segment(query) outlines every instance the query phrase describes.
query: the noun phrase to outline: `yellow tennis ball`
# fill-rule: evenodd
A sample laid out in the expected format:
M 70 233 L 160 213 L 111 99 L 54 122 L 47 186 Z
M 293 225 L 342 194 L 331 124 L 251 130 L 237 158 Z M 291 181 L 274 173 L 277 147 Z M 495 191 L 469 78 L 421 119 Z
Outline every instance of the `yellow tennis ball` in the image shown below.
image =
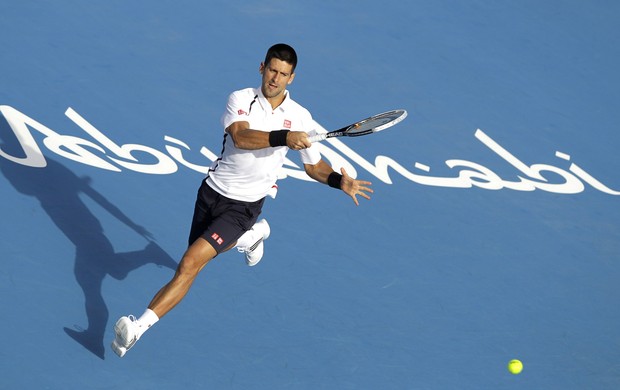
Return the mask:
M 509 372 L 515 375 L 521 373 L 523 369 L 523 365 L 521 361 L 517 359 L 512 359 L 508 364 L 508 368 Z

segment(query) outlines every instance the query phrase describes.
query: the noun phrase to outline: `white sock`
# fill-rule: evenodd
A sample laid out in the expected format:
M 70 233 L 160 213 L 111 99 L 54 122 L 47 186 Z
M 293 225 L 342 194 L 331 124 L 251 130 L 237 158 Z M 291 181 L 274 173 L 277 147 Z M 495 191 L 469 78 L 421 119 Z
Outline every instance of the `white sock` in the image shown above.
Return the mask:
M 146 310 L 138 320 L 140 333 L 138 337 L 138 338 L 142 336 L 142 334 L 157 322 L 159 321 L 159 317 L 157 316 L 155 312 L 150 309 L 146 309 Z

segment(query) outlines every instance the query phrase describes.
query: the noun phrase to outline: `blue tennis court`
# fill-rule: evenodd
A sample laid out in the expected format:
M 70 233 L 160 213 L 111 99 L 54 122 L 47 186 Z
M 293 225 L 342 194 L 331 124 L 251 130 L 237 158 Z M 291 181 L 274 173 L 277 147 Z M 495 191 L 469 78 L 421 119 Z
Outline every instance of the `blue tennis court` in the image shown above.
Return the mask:
M 616 389 L 620 387 L 620 134 L 620 74 L 620 4 L 609 1 L 436 1 L 234 2 L 113 1 L 101 2 L 5 2 L 0 9 L 1 56 L 0 67 L 0 254 L 3 264 L 0 276 L 3 346 L 0 350 L 0 389 Z M 324 142 L 320 150 L 327 161 L 373 183 L 374 196 L 356 207 L 347 196 L 307 179 L 297 152 L 289 152 L 276 199 L 267 199 L 262 213 L 272 227 L 261 264 L 250 269 L 237 251 L 229 251 L 208 264 L 184 301 L 150 330 L 122 360 L 109 349 L 118 316 L 142 313 L 155 292 L 169 280 L 185 248 L 196 192 L 209 164 L 221 152 L 221 117 L 230 91 L 260 85 L 259 65 L 268 46 L 283 41 L 296 48 L 300 59 L 291 93 L 328 131 L 379 112 L 403 107 L 409 118 L 393 128 L 372 136 Z M 511 358 L 523 361 L 523 373 L 513 376 L 506 368 Z

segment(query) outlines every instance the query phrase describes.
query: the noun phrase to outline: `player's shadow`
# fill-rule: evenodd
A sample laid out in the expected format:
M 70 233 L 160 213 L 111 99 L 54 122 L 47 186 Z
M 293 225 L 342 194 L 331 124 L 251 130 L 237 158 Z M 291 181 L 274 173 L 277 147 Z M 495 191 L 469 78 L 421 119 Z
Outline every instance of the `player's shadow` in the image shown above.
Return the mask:
M 89 179 L 79 177 L 61 163 L 47 157 L 47 166 L 43 168 L 32 168 L 9 160 L 0 156 L 0 170 L 17 191 L 37 199 L 43 209 L 54 223 L 76 247 L 74 270 L 75 278 L 83 291 L 88 324 L 86 329 L 64 329 L 69 336 L 100 358 L 104 360 L 104 336 L 109 316 L 108 309 L 102 294 L 102 282 L 107 275 L 119 280 L 123 279 L 133 270 L 150 263 L 175 269 L 177 263 L 152 240 L 147 230 L 133 222 L 117 207 L 111 203 L 91 186 Z M 133 252 L 116 253 L 110 241 L 104 233 L 101 223 L 80 198 L 80 194 L 88 196 L 109 213 L 147 239 L 148 243 L 144 249 Z M 24 152 L 6 122 L 0 117 L 0 149 L 6 153 L 16 157 L 24 157 Z M 35 245 L 46 245 L 34 236 L 32 240 Z

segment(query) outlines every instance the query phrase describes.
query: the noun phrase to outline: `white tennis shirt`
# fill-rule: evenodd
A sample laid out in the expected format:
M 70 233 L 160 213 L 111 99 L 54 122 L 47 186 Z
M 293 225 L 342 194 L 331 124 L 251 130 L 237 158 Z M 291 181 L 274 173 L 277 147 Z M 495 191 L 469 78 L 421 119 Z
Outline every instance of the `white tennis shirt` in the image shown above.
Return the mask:
M 284 163 L 286 154 L 290 148 L 284 146 L 267 148 L 255 150 L 245 150 L 236 148 L 231 136 L 225 132 L 222 154 L 211 166 L 206 181 L 215 191 L 229 198 L 242 201 L 253 202 L 265 197 L 271 188 L 277 182 L 278 173 Z M 239 121 L 247 121 L 251 129 L 268 132 L 274 130 L 281 130 L 302 131 L 314 133 L 318 125 L 313 119 L 309 111 L 293 100 L 287 90 L 283 103 L 274 110 L 259 88 L 249 88 L 233 92 L 229 97 L 226 109 L 221 119 L 224 130 L 233 123 Z M 314 165 L 320 161 L 321 157 L 317 147 L 311 147 L 300 151 L 302 163 Z

